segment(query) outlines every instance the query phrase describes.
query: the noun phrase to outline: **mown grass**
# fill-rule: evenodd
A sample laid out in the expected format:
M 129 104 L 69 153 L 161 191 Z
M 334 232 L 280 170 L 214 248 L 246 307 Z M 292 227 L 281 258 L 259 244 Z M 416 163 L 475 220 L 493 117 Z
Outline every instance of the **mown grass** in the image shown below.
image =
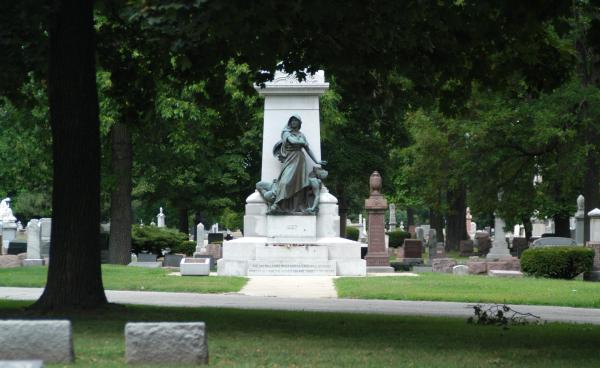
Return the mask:
M 121 266 L 115 265 L 102 265 L 102 273 L 104 288 L 110 290 L 133 290 L 214 293 L 237 292 L 246 284 L 247 279 L 242 277 L 221 277 L 217 276 L 203 277 L 191 277 L 169 276 L 174 271 L 166 269 L 157 269 Z M 42 287 L 46 284 L 47 267 L 19 267 L 21 268 L 0 269 L 0 286 L 38 287 Z
M 456 276 L 448 274 L 432 273 L 423 273 L 416 277 L 392 277 L 340 278 L 335 280 L 338 296 L 342 298 L 445 301 L 495 303 L 528 304 L 600 308 L 600 283 L 588 282 L 577 280 L 561 280 L 534 278 L 529 277 L 521 278 L 498 278 L 482 276 Z
M 124 355 L 124 324 L 129 321 L 205 321 L 207 326 L 211 367 L 494 367 L 579 367 L 599 367 L 600 363 L 597 344 L 600 339 L 600 326 L 561 324 L 515 326 L 506 330 L 493 326 L 469 325 L 462 319 L 353 314 L 248 310 L 204 308 L 199 309 L 131 306 L 114 307 L 108 310 L 74 314 L 65 316 L 73 321 L 76 362 L 72 365 L 46 365 L 50 367 L 95 367 L 104 368 L 125 366 Z M 0 300 L 0 318 L 23 318 L 22 308 L 29 303 Z M 175 363 L 172 367 L 187 367 Z

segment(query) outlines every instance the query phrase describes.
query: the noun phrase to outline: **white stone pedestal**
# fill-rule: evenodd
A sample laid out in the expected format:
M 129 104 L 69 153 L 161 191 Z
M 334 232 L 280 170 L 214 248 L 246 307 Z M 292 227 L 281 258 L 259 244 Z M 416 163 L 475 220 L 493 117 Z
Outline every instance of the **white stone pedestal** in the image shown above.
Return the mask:
M 323 275 L 366 276 L 366 262 L 361 259 L 361 243 L 339 237 L 339 217 L 337 213 L 337 199 L 324 188 L 320 197 L 320 209 L 318 215 L 289 216 L 279 215 L 266 215 L 267 205 L 257 192 L 248 197 L 244 221 L 246 237 L 223 242 L 223 258 L 217 262 L 218 274 L 236 276 L 271 275 L 304 275 L 308 276 Z

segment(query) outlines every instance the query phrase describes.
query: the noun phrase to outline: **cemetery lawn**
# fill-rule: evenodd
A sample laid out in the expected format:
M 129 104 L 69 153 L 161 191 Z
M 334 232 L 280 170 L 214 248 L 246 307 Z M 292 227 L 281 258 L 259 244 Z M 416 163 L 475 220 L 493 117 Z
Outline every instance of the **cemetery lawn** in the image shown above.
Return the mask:
M 177 308 L 134 306 L 114 306 L 104 311 L 92 311 L 64 316 L 72 321 L 76 360 L 74 365 L 47 364 L 46 367 L 96 367 L 103 368 L 124 366 L 124 326 L 126 322 L 145 321 L 204 321 L 207 325 L 210 367 L 441 367 L 445 368 L 462 367 L 599 367 L 600 363 L 597 344 L 600 339 L 600 326 L 567 324 L 554 324 L 513 326 L 507 330 L 494 326 L 468 325 L 464 319 L 355 314 L 250 310 L 204 308 Z M 0 318 L 23 318 L 23 309 L 29 302 L 0 301 Z M 174 364 L 170 367 L 192 367 Z
M 157 291 L 212 293 L 239 292 L 248 280 L 242 277 L 221 277 L 217 276 L 203 277 L 191 277 L 171 276 L 167 275 L 175 271 L 169 269 L 133 267 L 114 265 L 102 265 L 102 276 L 105 289 L 110 290 Z M 8 268 L 0 269 L 0 286 L 29 287 L 45 287 L 47 272 L 47 267 L 20 267 L 18 268 Z
M 443 301 L 544 305 L 600 308 L 600 282 L 586 282 L 578 280 L 561 280 L 526 277 L 522 278 L 499 278 L 473 275 L 467 276 L 454 276 L 450 274 L 432 273 L 422 273 L 417 277 L 368 277 L 364 278 L 354 277 L 337 278 L 334 282 L 340 298 L 403 300 Z

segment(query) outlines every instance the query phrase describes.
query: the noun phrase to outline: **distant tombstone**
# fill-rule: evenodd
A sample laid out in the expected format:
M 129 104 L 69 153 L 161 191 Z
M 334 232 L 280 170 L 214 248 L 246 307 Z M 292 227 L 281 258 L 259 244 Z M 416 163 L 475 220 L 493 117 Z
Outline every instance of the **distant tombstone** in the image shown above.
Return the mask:
M 211 244 L 218 243 L 222 243 L 223 241 L 223 234 L 221 233 L 208 233 L 208 243 Z
M 137 261 L 140 262 L 156 262 L 157 260 L 157 256 L 156 254 L 140 253 L 139 253 L 137 257 Z
M 165 218 L 165 214 L 163 213 L 163 209 L 161 206 L 159 209 L 159 213 L 157 216 L 157 227 L 162 228 L 166 227 Z
M 469 273 L 469 267 L 465 265 L 457 265 L 452 268 L 452 272 L 454 275 L 463 276 L 468 275 Z
M 393 204 L 389 204 L 389 229 L 390 231 L 394 231 L 396 228 L 397 223 L 396 222 L 396 208 L 395 204 L 391 203 Z
M 184 256 L 183 256 L 179 254 L 168 254 L 164 256 L 163 266 L 166 267 L 180 267 L 180 264 Z
M 198 223 L 196 227 L 196 248 L 195 253 L 201 253 L 205 250 L 204 243 L 204 239 L 205 229 L 203 224 L 202 223 Z
M 28 222 L 27 227 L 27 259 L 41 259 L 40 246 L 40 221 L 37 219 L 33 219 Z
M 446 256 L 445 245 L 443 242 L 439 242 L 436 244 L 435 257 L 433 258 L 445 258 Z
M 466 223 L 466 231 L 471 239 L 474 237 L 474 233 L 471 233 L 472 229 L 472 217 L 469 206 L 468 208 L 467 206 L 466 211 L 465 221 Z
M 521 254 L 530 247 L 529 246 L 527 239 L 523 237 L 514 237 L 512 243 L 511 253 L 512 255 L 520 258 Z
M 436 249 L 437 241 L 437 234 L 435 229 L 430 229 L 429 232 L 427 242 L 427 246 L 429 255 L 430 265 L 432 259 L 435 258 Z
M 491 248 L 491 240 L 488 232 L 481 232 L 476 232 L 475 236 L 475 240 L 478 250 L 478 252 L 480 256 L 484 256 L 488 253 Z
M 52 218 L 41 218 L 39 222 L 40 228 L 40 253 L 41 257 L 49 257 L 49 253 L 51 237 L 51 228 Z
M 570 238 L 558 237 L 545 237 L 535 240 L 532 244 L 532 248 L 544 247 L 563 246 L 575 246 L 578 244 L 574 240 Z
M 584 231 L 585 215 L 584 206 L 585 208 L 585 199 L 583 195 L 579 195 L 577 199 L 577 211 L 574 215 L 576 224 L 575 225 L 575 241 L 579 244 L 585 244 L 585 238 L 584 240 L 585 235 Z
M 424 234 L 424 229 L 421 227 L 417 227 L 416 230 L 416 239 L 422 242 L 423 243 L 425 239 Z
M 404 258 L 410 258 L 417 259 L 422 258 L 422 250 L 423 244 L 421 240 L 417 239 L 406 239 L 405 238 L 403 247 L 404 249 Z
M 474 248 L 474 244 L 473 240 L 469 239 L 467 240 L 461 240 L 459 244 L 460 254 L 460 256 L 472 256 L 473 254 Z
M 438 273 L 452 273 L 454 265 L 455 267 L 456 265 L 456 260 L 449 258 L 437 258 L 433 260 L 432 265 L 432 271 Z
M 408 231 L 411 235 L 412 238 L 413 236 L 416 232 L 416 227 L 415 225 L 411 225 L 408 227 Z
M 532 237 L 541 237 L 546 231 L 546 226 L 544 222 L 536 218 L 532 219 Z
M 9 242 L 9 245 L 7 249 L 7 254 L 12 255 L 16 255 L 27 252 L 27 245 L 26 241 L 14 239 Z
M 510 253 L 506 239 L 504 230 L 505 222 L 496 212 L 494 222 L 494 240 L 491 248 L 486 256 L 487 259 L 500 259 L 506 257 L 510 257 Z M 498 194 L 498 199 L 501 200 L 502 196 L 502 192 Z

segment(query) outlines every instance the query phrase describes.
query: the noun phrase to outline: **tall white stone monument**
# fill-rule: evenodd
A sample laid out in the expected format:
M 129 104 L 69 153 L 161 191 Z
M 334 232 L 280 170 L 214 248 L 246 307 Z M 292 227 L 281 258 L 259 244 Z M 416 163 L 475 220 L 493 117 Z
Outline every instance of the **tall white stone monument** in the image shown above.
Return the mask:
M 165 220 L 165 215 L 161 206 L 159 209 L 159 213 L 157 216 L 157 227 L 162 228 L 166 227 Z
M 41 255 L 41 242 L 40 223 L 38 219 L 33 219 L 28 222 L 27 227 L 27 258 L 23 262 L 23 266 L 28 266 L 43 265 L 44 261 Z
M 267 202 L 257 190 L 247 198 L 244 220 L 244 237 L 223 242 L 223 258 L 218 261 L 218 275 L 265 275 L 348 275 L 360 276 L 366 274 L 366 263 L 361 258 L 361 243 L 341 238 L 339 232 L 340 227 L 337 200 L 324 186 L 320 189 L 318 214 L 294 215 L 268 214 L 269 210 Z M 273 81 L 266 83 L 265 88 L 256 87 L 258 93 L 265 98 L 264 110 L 263 143 L 261 182 L 271 183 L 278 178 L 283 165 L 273 154 L 273 148 L 281 138 L 282 130 L 293 115 L 299 116 L 302 122 L 301 130 L 305 137 L 316 160 L 321 161 L 319 106 L 319 97 L 328 89 L 329 84 L 325 82 L 323 70 L 300 83 L 295 76 L 277 72 Z M 306 162 L 310 170 L 316 164 L 307 155 Z
M 206 247 L 204 243 L 205 239 L 205 229 L 203 224 L 202 223 L 198 223 L 196 227 L 196 247 L 194 255 L 198 254 L 198 255 L 204 252 L 206 252 Z
M 492 244 L 492 248 L 485 258 L 490 259 L 499 259 L 507 257 L 511 257 L 510 252 L 508 248 L 508 244 L 506 240 L 506 237 L 504 229 L 505 225 L 505 221 L 496 214 L 495 213 L 494 228 L 494 240 Z
M 575 240 L 578 245 L 582 245 L 585 243 L 584 234 L 585 210 L 584 212 L 585 203 L 585 199 L 583 195 L 579 195 L 577 199 L 577 211 L 574 215 L 576 223 L 575 228 Z
M 2 251 L 1 253 L 6 254 L 8 250 L 9 243 L 16 237 L 17 227 L 16 219 L 13 214 L 12 210 L 10 207 L 10 198 L 4 198 L 0 203 L 0 226 L 2 238 L 2 245 L 1 243 Z

